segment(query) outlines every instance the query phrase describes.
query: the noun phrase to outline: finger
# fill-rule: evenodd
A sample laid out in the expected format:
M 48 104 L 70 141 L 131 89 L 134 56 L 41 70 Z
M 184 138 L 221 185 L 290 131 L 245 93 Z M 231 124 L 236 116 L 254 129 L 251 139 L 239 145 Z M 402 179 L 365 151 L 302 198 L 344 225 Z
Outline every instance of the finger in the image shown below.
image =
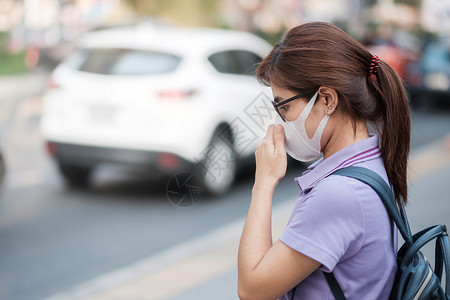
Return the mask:
M 272 124 L 268 127 L 265 138 L 266 139 L 273 142 L 274 132 L 274 124 Z
M 275 150 L 277 152 L 281 152 L 279 153 L 285 152 L 284 141 L 285 141 L 284 128 L 281 124 L 277 124 L 275 128 L 274 138 Z

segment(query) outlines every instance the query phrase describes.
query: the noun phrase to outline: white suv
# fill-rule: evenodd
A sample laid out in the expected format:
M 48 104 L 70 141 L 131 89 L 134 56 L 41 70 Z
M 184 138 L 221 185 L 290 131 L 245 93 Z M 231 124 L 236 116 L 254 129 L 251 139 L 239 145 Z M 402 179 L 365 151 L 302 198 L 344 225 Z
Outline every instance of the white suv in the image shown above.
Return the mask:
M 253 76 L 256 65 L 272 48 L 268 43 L 254 35 L 238 31 L 196 28 L 134 26 L 89 33 L 80 40 L 77 51 L 55 69 L 48 91 L 44 95 L 44 110 L 41 123 L 41 131 L 47 143 L 48 150 L 58 163 L 61 173 L 72 186 L 86 183 L 93 168 L 101 163 L 119 163 L 151 168 L 164 174 L 175 174 L 185 171 L 202 170 L 199 175 L 207 192 L 217 195 L 226 192 L 233 182 L 240 159 L 253 155 L 254 149 L 274 115 L 269 99 L 270 91 L 258 83 Z

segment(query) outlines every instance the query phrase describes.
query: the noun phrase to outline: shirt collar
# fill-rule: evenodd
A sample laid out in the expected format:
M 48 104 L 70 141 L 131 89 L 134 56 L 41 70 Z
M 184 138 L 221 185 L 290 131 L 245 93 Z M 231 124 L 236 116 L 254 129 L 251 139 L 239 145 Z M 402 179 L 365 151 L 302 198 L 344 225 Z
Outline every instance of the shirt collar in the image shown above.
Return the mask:
M 378 143 L 378 137 L 375 135 L 372 136 L 349 146 L 335 153 L 326 159 L 321 158 L 310 166 L 308 168 L 301 176 L 294 179 L 302 191 L 312 188 L 317 182 L 339 169 L 359 163 L 377 158 L 381 156 L 381 152 Z

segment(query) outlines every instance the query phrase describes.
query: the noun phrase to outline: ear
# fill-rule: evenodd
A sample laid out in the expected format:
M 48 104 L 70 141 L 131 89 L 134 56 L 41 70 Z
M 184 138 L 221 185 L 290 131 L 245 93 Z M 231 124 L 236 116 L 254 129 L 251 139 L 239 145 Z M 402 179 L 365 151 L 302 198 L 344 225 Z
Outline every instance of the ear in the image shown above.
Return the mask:
M 333 89 L 328 87 L 323 86 L 319 88 L 319 99 L 322 106 L 325 112 L 325 114 L 330 115 L 336 110 L 339 101 L 337 92 Z

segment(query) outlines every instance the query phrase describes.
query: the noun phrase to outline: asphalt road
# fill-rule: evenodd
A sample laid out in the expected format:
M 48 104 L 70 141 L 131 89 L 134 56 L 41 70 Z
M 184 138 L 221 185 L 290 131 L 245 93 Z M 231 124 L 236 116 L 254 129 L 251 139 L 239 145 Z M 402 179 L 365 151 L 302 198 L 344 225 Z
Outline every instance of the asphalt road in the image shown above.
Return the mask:
M 0 199 L 0 299 L 28 300 L 45 298 L 80 284 L 103 273 L 112 271 L 219 227 L 244 216 L 248 208 L 252 183 L 252 169 L 241 175 L 231 192 L 225 196 L 216 198 L 202 197 L 194 207 L 184 209 L 173 206 L 168 200 L 165 189 L 167 180 L 154 180 L 143 174 L 108 166 L 97 171 L 91 188 L 84 190 L 71 190 L 66 188 L 55 167 L 46 154 L 38 128 L 41 105 L 39 94 L 46 78 L 41 78 L 37 81 L 30 80 L 30 84 L 18 85 L 17 92 L 3 93 L 0 87 L 0 127 L 2 146 L 8 165 L 8 174 L 2 189 Z M 440 139 L 450 132 L 450 108 L 428 110 L 413 113 L 412 149 L 417 148 Z M 298 190 L 292 179 L 301 173 L 301 166 L 292 166 L 275 193 L 279 202 L 298 194 Z M 446 191 L 432 191 L 437 194 Z

